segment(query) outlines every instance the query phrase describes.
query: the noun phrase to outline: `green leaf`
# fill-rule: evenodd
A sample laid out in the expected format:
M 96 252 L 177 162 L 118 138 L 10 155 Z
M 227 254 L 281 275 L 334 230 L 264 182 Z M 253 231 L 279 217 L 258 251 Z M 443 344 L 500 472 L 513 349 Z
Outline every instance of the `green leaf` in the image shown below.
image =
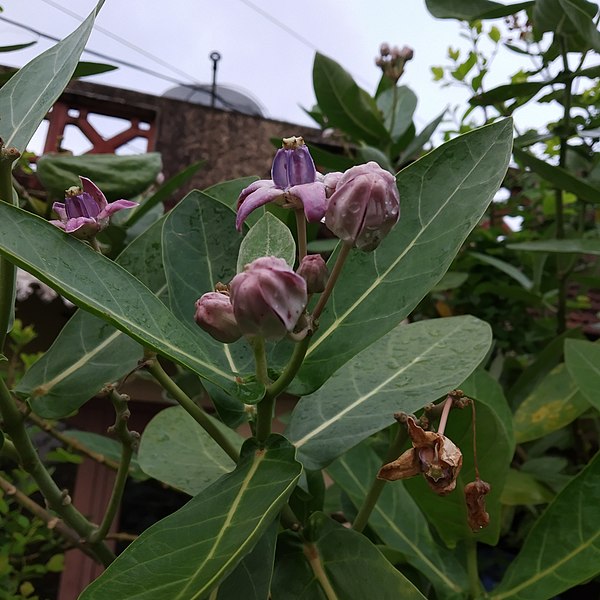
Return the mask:
M 129 212 L 126 223 L 127 227 L 131 226 L 156 206 L 164 202 L 191 178 L 192 178 L 201 166 L 206 162 L 202 160 L 191 164 L 179 172 L 164 183 L 148 198 L 144 200 L 142 204 Z
M 219 586 L 215 597 L 209 600 L 240 600 L 240 590 L 244 591 L 244 600 L 268 600 L 274 563 L 277 533 L 280 526 L 276 518 L 271 525 L 259 540 L 253 550 L 245 556 L 235 569 Z
M 565 362 L 569 373 L 573 381 L 590 404 L 600 411 L 600 345 L 585 340 L 566 340 L 565 345 Z
M 78 441 L 92 451 L 102 455 L 107 458 L 117 462 L 121 461 L 121 451 L 122 445 L 118 440 L 90 432 L 77 430 L 65 430 L 64 434 Z M 131 476 L 139 480 L 147 479 L 146 475 L 142 471 L 138 462 L 137 456 L 133 455 L 129 470 Z
M 205 194 L 214 198 L 235 212 L 237 211 L 237 200 L 242 190 L 258 179 L 254 176 L 251 176 L 222 182 L 209 187 L 203 190 Z M 260 211 L 254 211 L 248 218 L 252 224 L 252 218 L 253 214 Z
M 455 289 L 461 286 L 468 278 L 468 273 L 465 272 L 449 271 L 444 274 L 444 275 L 440 281 L 433 287 L 431 291 L 432 293 Z
M 489 38 L 495 43 L 497 44 L 500 40 L 501 39 L 501 35 L 500 31 L 496 26 L 492 26 L 488 34 Z
M 40 124 L 71 78 L 93 27 L 95 17 L 105 1 L 100 0 L 90 14 L 72 34 L 34 59 L 17 72 L 0 90 L 0 137 L 6 146 L 14 146 L 22 153 Z
M 506 5 L 488 0 L 426 0 L 427 8 L 432 15 L 437 18 L 449 18 L 470 21 L 492 18 L 498 18 L 513 14 L 534 4 L 532 1 Z
M 468 528 L 466 507 L 463 490 L 466 484 L 475 480 L 473 453 L 472 407 L 451 411 L 445 433 L 463 452 L 463 465 L 458 478 L 456 489 L 447 496 L 441 497 L 432 491 L 421 476 L 414 477 L 403 482 L 424 514 L 436 528 L 439 535 L 448 546 L 453 547 L 461 540 L 472 539 L 492 545 L 498 544 L 501 526 L 501 494 L 513 456 L 515 446 L 510 411 L 500 386 L 486 371 L 478 370 L 459 386 L 468 397 L 475 399 L 477 443 L 477 459 L 481 478 L 491 484 L 491 491 L 486 497 L 486 509 L 490 516 L 489 526 L 475 533 Z
M 150 476 L 191 495 L 195 495 L 213 483 L 220 477 L 233 470 L 235 464 L 232 460 L 199 424 L 182 407 L 174 406 L 163 410 L 153 417 L 144 430 L 139 449 L 139 462 L 143 471 Z M 238 449 L 242 443 L 242 438 L 230 429 L 215 419 L 215 423 Z
M 413 139 L 402 152 L 399 161 L 400 163 L 404 162 L 408 159 L 415 157 L 422 150 L 424 145 L 428 142 L 446 114 L 446 110 L 445 110 L 430 123 L 417 135 Z
M 585 41 L 589 47 L 600 53 L 600 32 L 598 32 L 594 18 L 597 11 L 597 6 L 590 2 L 586 2 L 583 0 L 559 0 L 560 5 L 564 12 L 571 22 L 578 33 Z
M 3 46 L 0 47 L 0 53 L 16 51 L 27 48 L 37 43 L 36 41 L 26 43 L 18 44 Z
M 546 504 L 552 500 L 554 496 L 552 492 L 545 486 L 537 481 L 533 474 L 513 469 L 510 469 L 507 476 L 506 482 L 501 495 L 501 501 L 503 505 L 510 506 L 530 506 L 542 504 Z
M 53 196 L 62 198 L 66 189 L 74 185 L 80 185 L 79 174 L 87 177 L 93 181 L 102 191 L 109 201 L 125 198 L 131 198 L 141 193 L 154 183 L 162 167 L 161 153 L 147 153 L 145 154 L 124 156 L 112 154 L 88 154 L 76 156 L 61 154 L 46 154 L 38 160 L 36 173 L 44 186 Z
M 356 141 L 364 141 L 370 145 L 377 146 L 389 139 L 389 135 L 378 113 L 374 102 L 370 102 L 365 98 L 366 94 L 354 81 L 349 73 L 333 60 L 317 52 L 315 57 L 313 69 L 313 80 L 314 90 L 320 109 L 327 118 L 329 126 L 339 128 Z
M 191 336 L 187 327 L 181 323 L 149 289 L 124 269 L 98 253 L 82 242 L 69 236 L 43 219 L 4 203 L 0 203 L 0 253 L 18 266 L 33 274 L 79 306 L 105 320 L 142 344 L 233 393 L 239 389 L 235 377 L 214 365 L 206 353 L 201 332 L 196 336 Z
M 597 454 L 590 464 L 565 487 L 536 522 L 527 537 L 520 552 L 510 565 L 501 583 L 490 595 L 493 600 L 509 599 L 544 600 L 555 597 L 563 591 L 594 577 L 600 572 L 600 563 L 597 559 L 600 546 L 600 455 Z
M 352 252 L 345 263 L 336 286 L 321 318 L 319 326 L 302 367 L 291 389 L 293 394 L 304 395 L 317 389 L 340 367 L 356 354 L 392 329 L 405 318 L 431 288 L 440 280 L 472 228 L 477 224 L 501 183 L 507 167 L 511 149 L 512 121 L 503 120 L 451 140 L 401 171 L 397 177 L 403 213 L 398 224 L 375 251 L 370 253 Z M 328 262 L 333 264 L 336 254 Z
M 474 52 L 470 52 L 467 59 L 462 64 L 458 65 L 455 70 L 451 71 L 451 75 L 458 81 L 463 81 L 466 76 L 477 63 L 477 56 Z
M 385 126 L 391 138 L 395 143 L 406 131 L 412 123 L 412 119 L 417 105 L 417 96 L 411 89 L 406 86 L 394 86 L 380 94 L 377 99 L 377 105 L 382 112 Z
M 33 411 L 45 418 L 63 418 L 78 408 L 100 391 L 106 383 L 116 381 L 134 369 L 143 355 L 143 348 L 134 340 L 101 319 L 80 309 L 68 321 L 50 348 L 25 374 L 15 389 L 19 395 L 30 397 Z M 121 253 L 116 262 L 160 296 L 167 291 L 160 245 L 162 225 L 161 220 L 135 240 Z
M 243 272 L 244 266 L 261 257 L 272 256 L 284 259 L 289 267 L 294 267 L 296 256 L 296 247 L 293 236 L 287 226 L 276 217 L 267 212 L 259 220 L 250 230 L 241 243 L 237 263 L 237 272 Z
M 291 492 L 301 472 L 301 466 L 294 459 L 294 450 L 281 436 L 271 435 L 264 449 L 260 449 L 254 440 L 247 440 L 242 450 L 242 458 L 235 471 L 223 477 L 197 495 L 182 508 L 149 528 L 121 554 L 80 596 L 80 600 L 112 600 L 117 597 L 132 600 L 154 600 L 158 597 L 174 600 L 196 600 L 204 597 L 249 552 L 269 527 Z
M 580 392 L 570 376 L 563 362 L 550 372 L 534 390 L 519 406 L 514 415 L 514 427 L 516 441 L 520 443 L 540 438 L 567 425 L 589 408 L 589 404 L 585 396 Z
M 483 254 L 476 252 L 470 252 L 470 255 L 479 260 L 494 267 L 508 275 L 521 285 L 525 289 L 530 291 L 533 287 L 533 283 L 520 269 L 509 263 L 493 256 Z
M 573 193 L 581 199 L 590 202 L 596 203 L 600 202 L 600 189 L 592 185 L 586 181 L 570 173 L 564 169 L 558 166 L 552 165 L 533 156 L 527 152 L 518 148 L 514 148 L 514 154 L 515 158 L 536 173 L 558 188 Z
M 317 392 L 300 400 L 294 410 L 286 436 L 298 447 L 300 461 L 309 469 L 319 469 L 362 440 L 394 422 L 393 415 L 399 411 L 411 413 L 456 387 L 473 371 L 485 356 L 491 344 L 491 330 L 487 324 L 469 315 L 451 318 L 423 321 L 408 325 L 400 325 L 389 334 L 365 350 L 340 370 Z
M 112 71 L 117 70 L 118 66 L 114 65 L 84 61 L 79 61 L 71 78 L 73 79 L 101 74 Z
M 442 67 L 438 66 L 432 66 L 431 69 L 433 76 L 434 81 L 440 81 L 444 76 L 444 70 Z
M 564 253 L 579 253 L 595 255 L 600 255 L 600 239 L 587 239 L 577 238 L 575 239 L 558 239 L 538 240 L 534 241 L 509 244 L 506 247 L 512 250 L 522 251 L 537 252 Z
M 344 600 L 374 598 L 378 600 L 424 600 L 425 598 L 413 584 L 390 564 L 373 544 L 365 537 L 332 521 L 322 513 L 314 513 L 309 524 L 310 541 L 303 541 L 298 534 L 285 533 L 280 536 L 278 547 L 278 556 L 272 583 L 272 595 L 279 600 Z M 323 584 L 328 587 L 327 595 L 323 590 Z
M 427 580 L 431 582 L 440 598 L 459 595 L 468 589 L 468 580 L 465 570 L 452 553 L 435 542 L 427 522 L 418 506 L 401 483 L 391 482 L 385 485 L 369 519 L 369 526 L 384 544 L 401 552 L 408 563 L 423 573 Z M 327 468 L 327 472 L 338 486 L 347 494 L 357 510 L 360 508 L 379 469 L 383 463 L 368 444 L 362 443 L 351 450 L 338 459 Z

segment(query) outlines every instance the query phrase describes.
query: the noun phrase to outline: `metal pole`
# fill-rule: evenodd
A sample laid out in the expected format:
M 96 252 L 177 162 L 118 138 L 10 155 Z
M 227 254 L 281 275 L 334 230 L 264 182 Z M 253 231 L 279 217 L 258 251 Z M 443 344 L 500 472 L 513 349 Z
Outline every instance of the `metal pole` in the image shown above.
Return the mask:
M 219 52 L 213 51 L 209 56 L 213 63 L 213 68 L 212 66 L 213 74 L 212 78 L 211 101 L 211 107 L 214 109 L 217 95 L 217 86 L 216 82 L 217 74 L 217 62 L 221 59 L 221 55 Z

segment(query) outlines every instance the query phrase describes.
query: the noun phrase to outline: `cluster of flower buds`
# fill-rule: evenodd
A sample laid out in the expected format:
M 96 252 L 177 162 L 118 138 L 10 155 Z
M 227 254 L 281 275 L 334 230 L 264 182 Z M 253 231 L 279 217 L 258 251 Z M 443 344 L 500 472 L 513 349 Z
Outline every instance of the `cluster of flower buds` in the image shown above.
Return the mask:
M 395 85 L 404 72 L 404 67 L 406 62 L 412 60 L 414 56 L 414 51 L 410 47 L 405 46 L 400 49 L 395 45 L 392 49 L 387 43 L 383 43 L 380 47 L 380 55 L 375 59 L 375 64 L 382 69 L 383 72 Z
M 64 203 L 55 202 L 52 207 L 55 213 L 59 216 L 59 220 L 53 220 L 49 222 L 70 234 L 81 239 L 90 239 L 107 227 L 111 216 L 120 210 L 132 208 L 138 205 L 138 203 L 122 199 L 109 203 L 100 189 L 88 178 L 80 177 L 81 187 L 74 186 L 66 190 Z
M 245 266 L 244 270 L 233 278 L 228 288 L 222 284 L 217 286 L 217 291 L 204 294 L 196 303 L 195 321 L 198 325 L 216 339 L 224 343 L 233 343 L 243 335 L 258 336 L 271 340 L 278 340 L 293 332 L 306 306 L 308 297 L 306 280 L 291 269 L 284 260 L 276 257 L 262 257 Z

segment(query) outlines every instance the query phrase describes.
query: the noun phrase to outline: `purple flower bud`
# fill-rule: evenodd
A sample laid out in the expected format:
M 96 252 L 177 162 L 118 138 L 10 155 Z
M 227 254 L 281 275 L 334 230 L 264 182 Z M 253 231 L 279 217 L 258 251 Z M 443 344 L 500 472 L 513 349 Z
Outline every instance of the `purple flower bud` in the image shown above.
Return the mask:
M 317 179 L 317 172 L 313 160 L 307 147 L 302 137 L 283 138 L 283 147 L 277 151 L 272 164 L 272 181 L 276 187 L 286 190 L 293 186 L 314 183 Z
M 389 44 L 385 43 L 382 43 L 380 47 L 380 52 L 381 56 L 386 56 L 390 54 L 390 48 Z
M 413 49 L 407 46 L 404 46 L 400 51 L 399 55 L 404 61 L 408 61 L 413 59 L 414 55 L 414 53 Z
M 399 202 L 399 195 L 394 176 L 374 162 L 353 167 L 346 171 L 338 181 L 334 192 L 329 201 L 325 217 L 325 223 L 334 234 L 345 242 L 352 243 L 358 248 L 365 251 L 373 251 L 389 232 L 398 220 L 400 215 Z
M 230 300 L 229 294 L 221 292 L 208 292 L 196 301 L 195 306 L 196 309 L 194 318 L 197 324 L 214 338 L 223 343 L 233 343 L 243 335 L 234 316 L 233 307 Z
M 329 275 L 328 269 L 324 260 L 320 254 L 307 255 L 303 258 L 297 271 L 297 274 L 304 278 L 307 284 L 307 292 L 310 294 L 323 292 L 325 288 Z
M 267 339 L 276 340 L 282 339 L 288 332 L 292 332 L 305 308 L 307 301 L 307 292 L 306 281 L 292 270 L 283 259 L 272 257 L 262 257 L 245 266 L 244 272 L 240 273 L 234 277 L 230 284 L 231 301 L 235 317 L 242 333 L 248 335 L 260 335 Z

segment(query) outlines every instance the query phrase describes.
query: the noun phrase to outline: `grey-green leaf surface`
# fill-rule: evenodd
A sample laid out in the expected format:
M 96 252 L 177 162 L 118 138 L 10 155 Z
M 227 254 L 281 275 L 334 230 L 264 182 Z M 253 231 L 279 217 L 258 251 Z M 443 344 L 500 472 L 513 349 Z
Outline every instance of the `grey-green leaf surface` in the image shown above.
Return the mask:
M 452 553 L 434 541 L 427 522 L 418 506 L 405 489 L 401 482 L 388 482 L 383 489 L 369 519 L 369 526 L 384 544 L 401 552 L 405 557 L 407 562 L 423 573 L 427 580 L 432 583 L 439 598 L 450 598 L 459 596 L 468 589 L 468 578 L 465 570 Z M 327 471 L 337 485 L 347 494 L 357 510 L 360 508 L 382 463 L 368 443 L 362 443 L 349 451 L 327 467 Z
M 600 239 L 586 239 L 579 238 L 575 239 L 558 239 L 540 240 L 510 244 L 507 244 L 507 248 L 519 251 L 539 252 L 562 253 L 581 253 L 595 255 L 600 255 Z
M 100 0 L 90 14 L 73 33 L 34 59 L 17 72 L 0 90 L 0 137 L 6 146 L 14 146 L 22 153 L 40 124 L 71 78 L 93 27 L 94 20 L 105 0 Z
M 182 407 L 174 406 L 163 410 L 153 417 L 144 430 L 141 440 L 138 455 L 139 463 L 145 474 L 194 496 L 220 477 L 234 469 L 235 463 L 197 422 Z M 216 424 L 237 448 L 241 447 L 243 439 L 230 429 L 215 419 Z
M 600 562 L 598 558 L 600 551 L 600 456 L 598 453 L 587 467 L 565 487 L 536 522 L 527 537 L 520 552 L 510 565 L 501 583 L 491 594 L 492 600 L 546 600 L 555 597 L 563 591 L 590 579 L 600 573 Z
M 388 131 L 391 138 L 395 143 L 406 131 L 412 123 L 412 118 L 417 105 L 417 96 L 411 89 L 406 86 L 395 86 L 386 90 L 377 97 L 377 105 L 383 114 L 385 127 Z
M 378 146 L 384 141 L 389 139 L 389 135 L 379 115 L 374 101 L 369 102 L 364 91 L 356 84 L 349 73 L 333 60 L 317 52 L 313 67 L 313 82 L 315 94 L 321 111 L 326 115 L 330 126 L 337 127 L 341 129 L 355 140 L 361 140 L 373 146 Z
M 563 362 L 553 369 L 525 399 L 519 406 L 514 415 L 514 429 L 516 441 L 520 443 L 540 438 L 569 424 L 590 407 L 585 395 L 581 393 L 571 377 Z
M 36 174 L 40 179 L 45 188 L 56 198 L 61 198 L 64 194 L 64 190 L 74 185 L 80 186 L 79 175 L 84 176 L 92 180 L 102 191 L 110 202 L 119 199 L 130 199 L 142 193 L 154 183 L 162 168 L 161 153 L 152 152 L 137 155 L 89 154 L 74 156 L 66 154 L 48 154 L 43 156 L 38 160 Z
M 456 138 L 429 153 L 400 172 L 397 178 L 403 213 L 398 224 L 375 251 L 370 253 L 352 252 L 344 265 L 340 278 L 320 320 L 320 324 L 299 374 L 290 390 L 300 395 L 308 394 L 318 388 L 340 367 L 356 354 L 392 329 L 406 317 L 428 291 L 440 280 L 469 233 L 478 222 L 502 182 L 511 152 L 512 120 L 503 120 Z
M 237 264 L 237 273 L 242 272 L 246 265 L 258 258 L 268 256 L 273 256 L 284 259 L 292 269 L 295 263 L 296 249 L 294 239 L 288 227 L 272 214 L 266 212 L 250 230 L 244 238 L 240 246 Z
M 43 219 L 4 203 L 0 203 L 0 254 L 37 277 L 77 305 L 105 320 L 147 347 L 184 366 L 232 393 L 237 393 L 239 388 L 234 376 L 214 365 L 210 357 L 206 353 L 201 336 L 191 336 L 188 330 L 147 287 L 123 268 L 96 252 L 85 244 L 69 236 Z
M 101 390 L 105 384 L 119 379 L 134 369 L 143 355 L 143 349 L 141 345 L 105 321 L 83 310 L 78 310 L 65 325 L 51 347 L 24 375 L 15 390 L 20 395 L 30 397 L 33 411 L 46 418 L 62 418 L 74 411 Z M 115 261 L 159 295 L 165 293 L 166 287 L 160 244 L 162 221 L 156 223 L 128 246 Z
M 357 532 L 343 527 L 321 513 L 313 513 L 309 525 L 310 541 L 302 542 L 296 534 L 282 534 L 278 544 L 278 557 L 272 583 L 272 595 L 278 600 L 352 600 L 374 598 L 378 600 L 424 600 L 425 596 L 401 573 L 390 564 L 368 538 Z M 326 596 L 319 578 L 330 590 Z
M 273 435 L 268 439 L 265 449 L 258 448 L 254 440 L 247 440 L 242 450 L 242 458 L 237 468 L 198 494 L 182 508 L 149 528 L 120 555 L 80 596 L 80 600 L 112 600 L 117 597 L 132 600 L 154 600 L 161 598 L 172 600 L 197 600 L 203 597 L 250 552 L 259 539 L 269 527 L 291 492 L 301 472 L 301 465 L 294 460 L 294 449 L 280 436 Z
M 584 340 L 566 340 L 565 345 L 565 362 L 569 373 L 573 381 L 589 403 L 600 411 L 600 345 Z
M 461 410 L 454 409 L 450 413 L 445 434 L 461 449 L 463 456 L 463 465 L 458 478 L 456 489 L 447 496 L 438 496 L 429 487 L 421 475 L 404 481 L 405 486 L 425 515 L 435 527 L 442 540 L 451 547 L 467 538 L 493 545 L 499 541 L 501 523 L 501 494 L 513 456 L 515 446 L 510 411 L 500 386 L 486 371 L 478 370 L 459 386 L 468 397 L 475 399 L 477 442 L 477 458 L 481 478 L 491 485 L 491 491 L 486 497 L 486 509 L 490 516 L 490 523 L 486 528 L 474 533 L 468 526 L 466 505 L 464 497 L 464 485 L 476 479 L 473 457 L 473 439 L 471 406 Z
M 533 287 L 533 281 L 528 277 L 517 267 L 507 262 L 492 256 L 475 252 L 471 252 L 470 255 L 477 259 L 494 267 L 508 275 L 521 285 L 525 289 L 530 291 Z
M 469 315 L 451 318 L 423 321 L 408 325 L 401 325 L 357 356 L 340 370 L 317 392 L 301 399 L 295 408 L 286 435 L 298 448 L 299 458 L 308 470 L 321 468 L 364 439 L 394 422 L 393 415 L 399 411 L 411 413 L 453 389 L 467 377 L 485 357 L 492 340 L 491 330 L 488 324 Z
M 235 231 L 235 213 L 220 201 L 202 192 L 193 191 L 168 214 L 163 229 L 163 256 L 169 292 L 170 309 L 190 331 L 192 336 L 201 340 L 213 362 L 226 371 L 242 372 L 253 371 L 251 350 L 243 339 L 233 344 L 222 344 L 200 329 L 193 320 L 195 301 L 206 292 L 213 291 L 217 282 L 228 283 L 236 275 L 236 264 L 242 236 Z
M 558 188 L 572 193 L 582 200 L 594 203 L 600 202 L 600 189 L 583 179 L 572 174 L 568 171 L 560 167 L 548 163 L 535 157 L 528 152 L 519 148 L 514 148 L 514 154 L 515 158 L 536 173 Z
M 497 18 L 512 14 L 533 4 L 533 2 L 522 2 L 511 5 L 506 5 L 488 0 L 426 0 L 426 4 L 429 11 L 434 17 L 441 18 L 463 19 L 461 20 L 471 21 L 488 18 Z

